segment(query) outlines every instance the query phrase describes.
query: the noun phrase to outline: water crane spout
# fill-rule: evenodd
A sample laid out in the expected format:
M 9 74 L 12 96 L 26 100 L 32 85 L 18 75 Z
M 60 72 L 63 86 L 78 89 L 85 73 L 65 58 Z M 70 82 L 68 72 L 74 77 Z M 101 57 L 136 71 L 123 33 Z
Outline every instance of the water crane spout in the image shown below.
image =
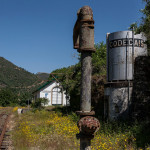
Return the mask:
M 77 136 L 77 138 L 80 138 L 80 150 L 90 150 L 91 148 L 91 140 L 94 136 L 94 133 L 98 131 L 100 127 L 100 125 L 99 120 L 92 116 L 95 115 L 95 111 L 91 111 L 91 84 L 92 64 L 92 53 L 95 52 L 94 43 L 94 26 L 93 13 L 92 9 L 88 6 L 83 6 L 85 7 L 80 8 L 77 14 L 78 17 L 74 27 L 73 34 L 73 38 L 74 48 L 78 50 L 81 54 L 81 88 L 80 107 L 80 111 L 77 111 L 77 114 L 79 114 L 81 119 L 79 120 L 78 125 L 80 132 Z

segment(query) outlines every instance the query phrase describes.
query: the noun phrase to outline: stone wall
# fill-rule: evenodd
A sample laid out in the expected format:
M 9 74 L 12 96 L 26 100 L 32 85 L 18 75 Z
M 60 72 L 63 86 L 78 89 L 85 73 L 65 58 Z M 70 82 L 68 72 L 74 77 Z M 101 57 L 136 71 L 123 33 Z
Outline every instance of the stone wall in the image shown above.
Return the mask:
M 135 59 L 134 72 L 133 88 L 132 99 L 132 115 L 134 119 L 143 120 L 150 120 L 150 56 L 140 56 Z

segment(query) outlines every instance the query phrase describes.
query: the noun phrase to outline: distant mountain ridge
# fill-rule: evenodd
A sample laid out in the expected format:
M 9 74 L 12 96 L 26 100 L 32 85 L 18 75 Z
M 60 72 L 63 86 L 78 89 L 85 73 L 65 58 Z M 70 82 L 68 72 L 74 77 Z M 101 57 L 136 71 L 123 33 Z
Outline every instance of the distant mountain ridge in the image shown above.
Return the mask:
M 0 57 L 0 89 L 5 87 L 14 88 L 19 88 L 23 87 L 21 88 L 31 87 L 35 86 L 42 82 L 42 81 L 39 77 L 34 74 L 29 72 L 22 68 L 17 66 L 9 61 L 2 57 Z
M 44 80 L 48 80 L 50 74 L 48 73 L 43 72 L 39 72 L 36 74 L 40 79 Z

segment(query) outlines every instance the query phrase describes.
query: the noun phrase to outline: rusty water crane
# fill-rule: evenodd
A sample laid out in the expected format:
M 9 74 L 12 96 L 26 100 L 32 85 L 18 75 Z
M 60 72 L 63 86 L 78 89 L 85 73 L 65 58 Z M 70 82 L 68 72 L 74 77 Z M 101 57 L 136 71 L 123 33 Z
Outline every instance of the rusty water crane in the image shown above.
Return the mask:
M 94 133 L 98 131 L 100 127 L 100 125 L 99 120 L 92 116 L 95 115 L 95 111 L 91 111 L 91 84 L 92 64 L 92 53 L 95 52 L 94 43 L 94 26 L 93 13 L 92 9 L 88 6 L 83 6 L 85 7 L 80 8 L 77 14 L 78 17 L 74 27 L 73 34 L 73 36 L 74 48 L 78 50 L 81 54 L 81 88 L 80 107 L 80 111 L 77 111 L 77 114 L 80 115 L 80 119 L 78 123 L 78 127 L 80 131 L 80 132 L 77 136 L 77 138 L 80 138 L 80 150 L 91 150 L 91 140 L 94 136 Z

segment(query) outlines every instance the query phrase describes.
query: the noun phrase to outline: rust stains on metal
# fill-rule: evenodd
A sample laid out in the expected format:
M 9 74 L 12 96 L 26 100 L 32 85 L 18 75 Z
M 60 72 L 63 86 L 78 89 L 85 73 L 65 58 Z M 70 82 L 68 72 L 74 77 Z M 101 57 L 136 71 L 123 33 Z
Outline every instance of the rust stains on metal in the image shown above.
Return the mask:
M 76 114 L 82 116 L 91 116 L 95 115 L 95 111 L 85 112 L 87 111 L 76 111 Z
M 89 6 L 85 6 L 81 8 L 78 11 L 77 15 L 78 17 L 76 23 L 74 27 L 73 33 L 73 37 L 74 49 L 78 49 L 78 52 L 86 51 L 95 52 L 94 43 L 94 25 L 93 14 L 92 10 Z
M 127 81 L 117 81 L 115 82 L 108 82 L 105 84 L 104 85 L 105 88 L 110 87 L 118 88 L 125 87 L 129 87 L 127 86 L 133 87 L 133 81 L 130 81 L 130 83 Z
M 0 126 L 1 130 L 0 137 L 0 150 L 1 148 L 4 136 L 6 131 L 7 125 L 10 115 L 5 114 L 1 114 L 0 117 L 1 122 Z
M 99 120 L 94 117 L 90 116 L 86 116 L 86 117 L 81 118 L 78 123 L 78 127 L 80 131 L 81 132 L 86 135 L 93 135 L 99 130 L 100 126 Z
M 79 16 L 81 17 L 81 20 L 86 19 L 87 19 L 93 20 L 93 13 L 92 9 L 88 6 L 83 6 L 80 10 Z
M 91 52 L 95 52 L 94 43 L 94 25 L 93 14 L 92 10 L 89 6 L 85 6 L 80 9 L 80 13 L 79 15 L 81 20 L 80 21 L 80 28 L 79 43 L 79 47 L 78 52 L 87 51 Z

